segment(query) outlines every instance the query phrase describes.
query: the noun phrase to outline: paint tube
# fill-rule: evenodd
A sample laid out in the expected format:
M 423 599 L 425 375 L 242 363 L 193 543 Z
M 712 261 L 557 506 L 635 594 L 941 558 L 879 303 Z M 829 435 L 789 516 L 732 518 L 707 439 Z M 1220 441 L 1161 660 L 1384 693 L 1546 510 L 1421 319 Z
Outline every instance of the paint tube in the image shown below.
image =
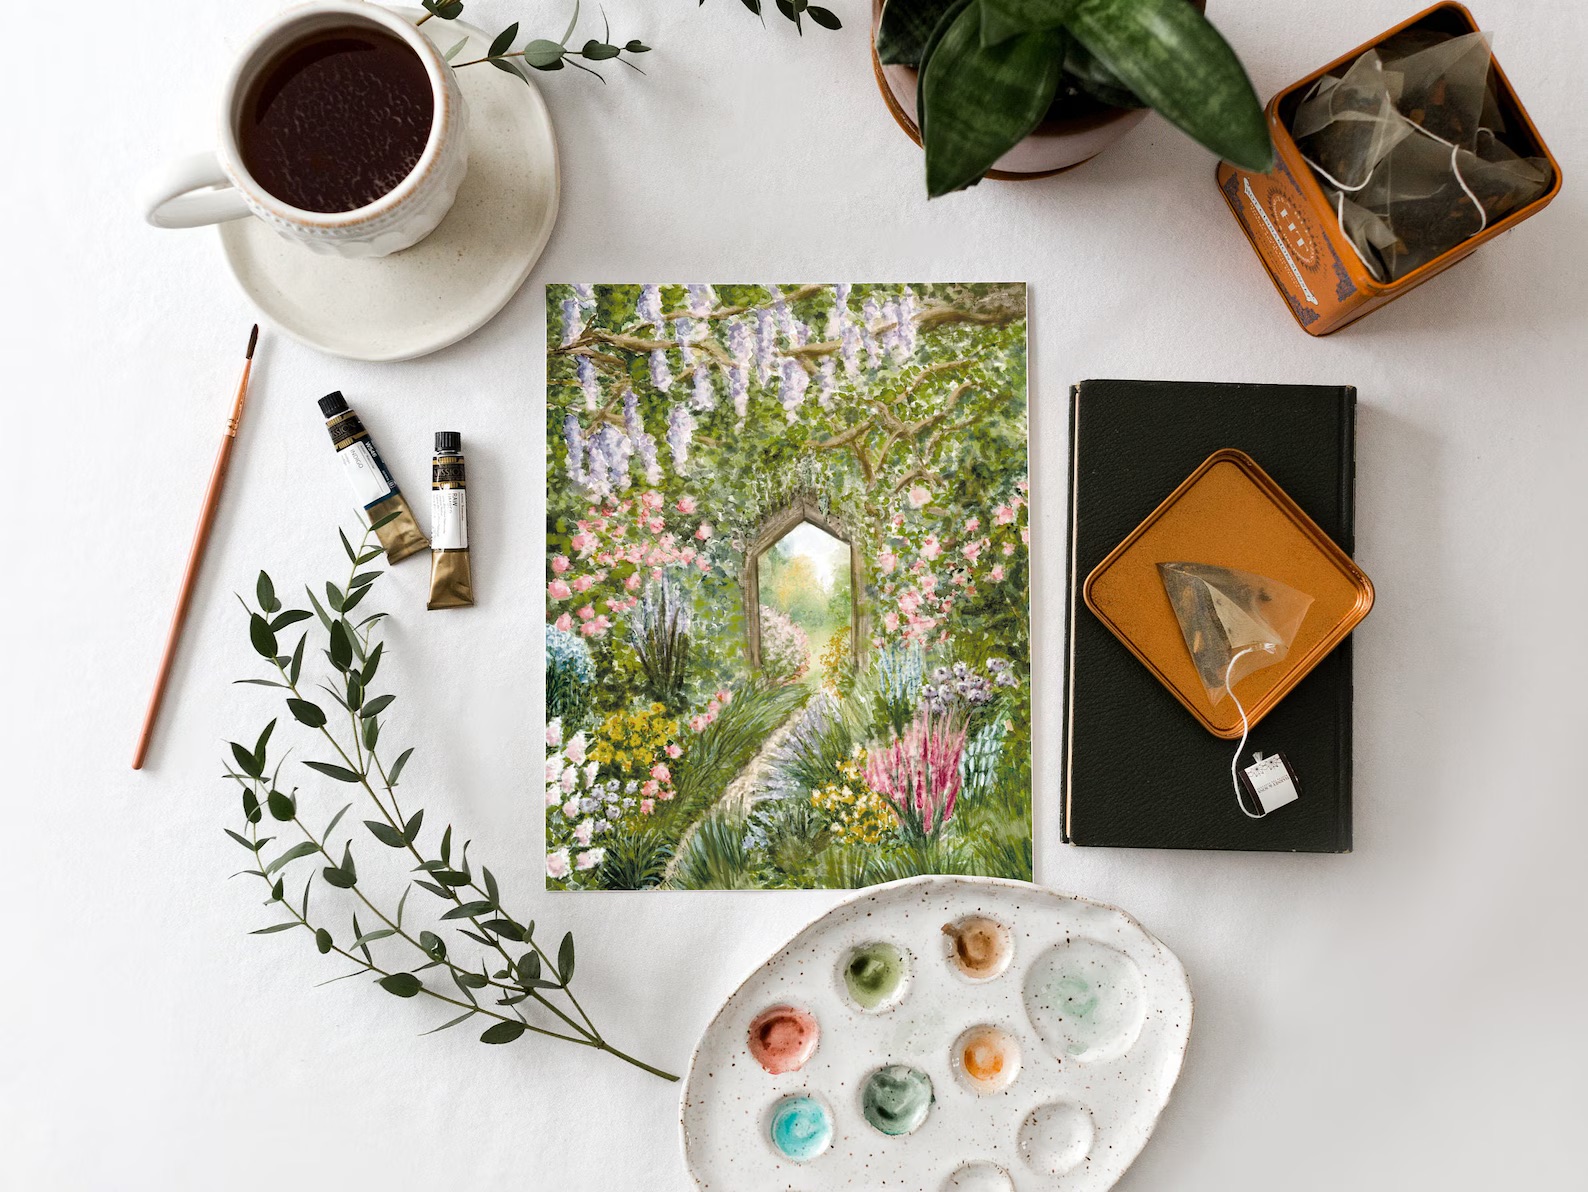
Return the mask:
M 468 540 L 465 469 L 459 431 L 436 432 L 431 485 L 432 572 L 429 610 L 472 606 L 474 602 Z
M 334 446 L 360 506 L 371 525 L 379 523 L 376 533 L 390 563 L 396 563 L 429 545 L 406 500 L 400 491 L 357 414 L 349 408 L 341 392 L 336 391 L 320 399 L 318 403 Z

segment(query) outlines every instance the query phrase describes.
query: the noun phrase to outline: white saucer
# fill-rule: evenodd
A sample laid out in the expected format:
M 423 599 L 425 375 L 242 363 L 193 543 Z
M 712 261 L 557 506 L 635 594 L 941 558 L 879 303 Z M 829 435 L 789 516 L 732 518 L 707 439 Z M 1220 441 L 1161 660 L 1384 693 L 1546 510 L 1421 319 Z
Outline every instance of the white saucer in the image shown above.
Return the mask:
M 379 260 L 351 260 L 315 254 L 276 235 L 258 219 L 242 219 L 219 225 L 225 257 L 243 291 L 278 329 L 296 339 L 333 355 L 369 361 L 395 361 L 427 355 L 463 339 L 491 320 L 523 285 L 549 238 L 558 210 L 560 175 L 555 137 L 548 111 L 538 89 L 483 63 L 457 72 L 469 111 L 470 166 L 453 208 L 435 232 L 412 248 Z M 455 60 L 483 56 L 491 38 L 466 22 L 432 20 L 422 28 L 445 51 L 466 35 L 470 40 Z M 417 20 L 420 9 L 395 9 Z

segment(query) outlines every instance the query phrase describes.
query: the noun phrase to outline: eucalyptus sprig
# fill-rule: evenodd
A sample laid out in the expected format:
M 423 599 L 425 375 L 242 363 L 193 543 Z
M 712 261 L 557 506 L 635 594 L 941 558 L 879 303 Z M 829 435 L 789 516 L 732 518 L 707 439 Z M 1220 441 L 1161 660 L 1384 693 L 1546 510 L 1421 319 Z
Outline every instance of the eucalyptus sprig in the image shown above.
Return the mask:
M 322 955 L 336 954 L 356 967 L 333 981 L 365 975 L 387 993 L 402 998 L 425 996 L 458 1012 L 427 1035 L 478 1018 L 489 1021 L 480 1041 L 502 1045 L 531 1033 L 602 1051 L 669 1081 L 676 1077 L 617 1049 L 601 1035 L 573 992 L 575 946 L 571 932 L 563 935 L 554 956 L 537 941 L 535 922 L 508 913 L 491 869 L 469 863 L 469 841 L 456 850 L 450 823 L 439 835 L 424 832 L 425 809 L 405 810 L 396 792 L 414 749 L 403 749 L 389 765 L 383 752 L 381 717 L 397 697 L 373 689 L 385 648 L 376 633 L 385 613 L 351 617 L 383 572 L 371 566 L 384 552 L 372 535 L 397 513 L 373 523 L 356 548 L 344 532 L 340 535 L 351 570 L 343 585 L 326 582 L 324 605 L 312 589 L 305 589 L 311 610 L 285 608 L 268 573 L 260 571 L 253 605 L 239 595 L 248 618 L 249 640 L 275 677 L 237 680 L 280 691 L 291 721 L 330 753 L 298 763 L 323 779 L 354 788 L 355 798 L 330 815 L 322 830 L 311 827 L 297 787 L 281 780 L 289 756 L 270 747 L 279 717 L 266 724 L 251 746 L 231 741 L 227 776 L 242 788 L 243 831 L 225 830 L 254 860 L 242 873 L 260 879 L 270 892 L 266 903 L 286 916 L 251 933 L 262 936 L 303 929 Z M 362 823 L 384 859 L 412 861 L 407 885 L 393 910 L 366 889 L 351 848 L 357 828 L 337 832 L 348 812 L 363 799 L 376 816 Z M 355 902 L 348 929 L 333 931 L 331 914 L 310 912 L 316 874 L 308 859 L 316 858 L 322 884 L 346 892 Z M 415 887 L 442 904 L 433 927 L 416 930 L 406 904 Z M 288 652 L 280 635 L 301 621 L 312 623 Z M 307 675 L 306 659 L 329 665 L 316 689 Z M 466 960 L 440 932 L 454 932 L 468 941 Z M 324 648 L 309 649 L 315 619 L 324 633 Z M 263 836 L 267 823 L 285 834 Z
M 808 0 L 774 0 L 777 9 L 803 35 L 803 18 L 807 16 L 817 25 L 830 30 L 836 30 L 842 27 L 841 19 L 828 8 L 810 4 Z M 762 18 L 764 24 L 762 0 L 741 0 L 744 6 L 752 13 Z M 703 6 L 706 0 L 699 0 L 699 5 Z
M 576 60 L 580 58 L 593 62 L 616 60 L 640 73 L 645 73 L 623 56 L 649 52 L 650 48 L 636 38 L 619 45 L 611 42 L 610 25 L 603 14 L 603 39 L 588 39 L 581 48 L 570 49 L 568 45 L 578 24 L 581 4 L 575 0 L 573 15 L 561 39 L 532 38 L 517 50 L 513 48 L 519 37 L 520 25 L 515 21 L 493 39 L 485 56 L 454 64 L 455 69 L 486 63 L 524 81 L 529 80 L 528 70 L 553 71 L 572 66 L 605 81 L 605 76 Z M 456 20 L 464 10 L 463 0 L 421 0 L 427 14 L 416 23 L 422 25 L 433 17 L 445 21 Z M 465 47 L 469 40 L 466 36 L 445 52 L 444 57 L 450 63 Z

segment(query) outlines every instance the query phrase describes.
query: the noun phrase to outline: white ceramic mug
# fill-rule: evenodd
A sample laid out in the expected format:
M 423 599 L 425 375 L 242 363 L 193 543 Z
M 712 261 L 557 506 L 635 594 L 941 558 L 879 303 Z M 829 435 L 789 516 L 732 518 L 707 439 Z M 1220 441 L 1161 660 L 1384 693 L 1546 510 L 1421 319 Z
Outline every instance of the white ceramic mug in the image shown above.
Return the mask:
M 160 228 L 192 228 L 250 216 L 260 219 L 284 236 L 317 252 L 352 257 L 381 257 L 411 246 L 433 231 L 451 208 L 467 168 L 466 110 L 453 70 L 423 32 L 406 19 L 365 0 L 316 0 L 286 11 L 257 33 L 242 51 L 227 78 L 223 92 L 218 149 L 183 158 L 146 179 L 141 196 L 147 221 Z M 274 197 L 252 178 L 239 153 L 237 132 L 243 101 L 257 75 L 283 46 L 319 29 L 360 24 L 391 32 L 410 46 L 422 61 L 433 87 L 434 117 L 428 141 L 416 166 L 398 186 L 368 205 L 349 211 L 329 213 L 303 210 Z

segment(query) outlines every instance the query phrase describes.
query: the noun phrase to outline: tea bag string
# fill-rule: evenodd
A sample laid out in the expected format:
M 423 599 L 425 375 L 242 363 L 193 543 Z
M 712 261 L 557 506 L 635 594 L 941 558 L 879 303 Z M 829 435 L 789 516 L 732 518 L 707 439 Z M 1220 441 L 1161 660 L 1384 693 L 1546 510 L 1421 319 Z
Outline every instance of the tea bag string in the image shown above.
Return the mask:
M 1242 732 L 1240 740 L 1231 762 L 1230 772 L 1238 807 L 1248 818 L 1259 819 L 1264 818 L 1265 812 L 1255 814 L 1248 809 L 1243 798 L 1237 773 L 1240 760 L 1244 752 L 1249 735 L 1250 725 L 1247 713 L 1233 687 L 1232 680 L 1234 667 L 1239 660 L 1246 655 L 1267 647 L 1253 646 L 1244 647 L 1233 655 L 1226 670 L 1224 689 L 1234 702 L 1241 716 Z
M 1487 228 L 1487 211 L 1465 179 L 1460 168 L 1458 158 L 1460 146 L 1433 133 L 1403 114 L 1394 113 L 1413 130 L 1451 149 L 1450 168 L 1462 190 L 1478 211 L 1480 218 L 1480 227 L 1473 235 L 1480 233 Z M 1359 192 L 1370 183 L 1378 167 L 1374 165 L 1363 182 L 1354 186 L 1348 185 L 1335 177 L 1314 160 L 1303 154 L 1303 160 L 1319 175 L 1342 192 L 1340 206 L 1343 210 L 1343 194 Z M 1480 128 L 1478 132 L 1489 131 L 1494 136 L 1493 131 Z

